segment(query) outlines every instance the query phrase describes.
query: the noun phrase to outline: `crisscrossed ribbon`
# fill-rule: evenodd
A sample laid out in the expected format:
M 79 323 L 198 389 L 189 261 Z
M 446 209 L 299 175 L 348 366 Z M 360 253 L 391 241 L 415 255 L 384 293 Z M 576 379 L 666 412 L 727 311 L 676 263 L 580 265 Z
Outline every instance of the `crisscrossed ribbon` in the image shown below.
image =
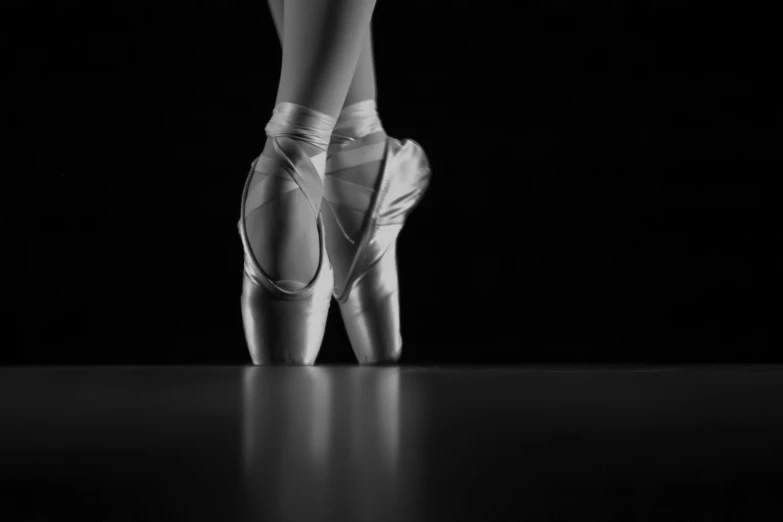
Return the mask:
M 358 140 L 353 136 L 365 136 L 383 130 L 377 115 L 375 100 L 366 100 L 344 108 L 337 120 L 325 114 L 300 105 L 287 102 L 280 102 L 275 106 L 272 117 L 265 127 L 266 135 L 274 139 L 275 150 L 284 158 L 286 175 L 270 171 L 272 159 L 261 156 L 257 159 L 255 170 L 260 172 L 265 170 L 267 175 L 293 181 L 303 192 L 317 219 L 321 200 L 325 201 L 331 211 L 342 234 L 349 243 L 355 244 L 354 240 L 350 237 L 330 201 L 324 195 L 324 176 L 317 172 L 320 184 L 316 183 L 312 173 L 302 173 L 300 169 L 304 158 L 292 157 L 281 148 L 277 138 L 285 137 L 308 143 L 326 152 L 330 148 L 336 147 L 338 151 L 347 144 Z M 248 213 L 279 196 L 279 192 L 265 190 L 261 185 L 252 188 L 247 200 L 254 202 L 246 209 Z
M 342 109 L 335 127 L 332 132 L 330 148 L 338 150 L 349 143 L 354 142 L 361 139 L 353 136 L 364 137 L 383 130 L 377 114 L 377 105 L 375 99 L 369 99 L 352 104 Z M 347 233 L 328 198 L 324 197 L 343 235 L 352 245 L 356 243 Z
M 279 102 L 273 112 L 273 116 L 265 127 L 266 135 L 270 137 L 288 137 L 309 143 L 326 152 L 328 148 L 333 135 L 333 130 L 336 122 L 335 118 L 303 106 L 287 102 Z M 323 197 L 323 178 L 319 172 L 320 189 L 317 194 L 308 194 L 307 185 L 304 181 L 306 177 L 301 175 L 297 166 L 299 162 L 291 161 L 287 171 L 304 193 L 314 212 L 317 219 L 320 206 L 311 200 L 311 196 L 315 195 L 320 197 L 329 207 L 343 235 L 353 245 L 353 240 L 346 231 L 337 214 L 329 201 Z

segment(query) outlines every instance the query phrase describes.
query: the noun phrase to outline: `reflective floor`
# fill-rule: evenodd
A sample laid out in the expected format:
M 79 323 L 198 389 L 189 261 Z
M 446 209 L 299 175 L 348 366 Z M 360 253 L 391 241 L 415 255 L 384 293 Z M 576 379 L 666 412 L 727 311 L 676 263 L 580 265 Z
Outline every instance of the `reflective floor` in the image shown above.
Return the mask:
M 305 368 L 217 367 L 0 367 L 0 504 L 14 522 L 59 520 L 68 515 L 83 521 L 211 520 L 427 521 L 436 520 L 783 520 L 783 366 L 732 367 L 426 367 L 372 368 L 329 366 Z

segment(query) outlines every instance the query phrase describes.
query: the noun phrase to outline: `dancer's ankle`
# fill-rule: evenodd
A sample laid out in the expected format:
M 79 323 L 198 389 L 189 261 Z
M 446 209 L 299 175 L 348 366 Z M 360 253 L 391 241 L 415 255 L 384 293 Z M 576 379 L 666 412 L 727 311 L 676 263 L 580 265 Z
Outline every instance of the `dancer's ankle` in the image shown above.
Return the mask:
M 326 151 L 330 142 L 330 138 L 336 119 L 324 113 L 319 112 L 302 105 L 286 102 L 278 102 L 274 108 L 273 116 L 267 124 L 265 130 L 268 137 L 264 152 L 270 147 L 271 138 L 285 136 L 310 145 L 306 150 L 315 150 Z
M 367 99 L 344 107 L 340 113 L 332 133 L 330 145 L 355 140 L 383 130 L 383 128 L 377 110 L 377 103 L 375 99 Z
M 331 134 L 337 119 L 324 113 L 316 111 L 305 106 L 287 102 L 278 102 L 275 107 L 272 118 L 268 123 L 265 128 L 268 137 L 265 144 L 263 155 L 270 157 L 274 156 L 274 138 L 283 136 L 297 141 L 301 149 L 311 160 L 322 180 L 324 176 L 326 157 L 326 151 L 330 142 Z

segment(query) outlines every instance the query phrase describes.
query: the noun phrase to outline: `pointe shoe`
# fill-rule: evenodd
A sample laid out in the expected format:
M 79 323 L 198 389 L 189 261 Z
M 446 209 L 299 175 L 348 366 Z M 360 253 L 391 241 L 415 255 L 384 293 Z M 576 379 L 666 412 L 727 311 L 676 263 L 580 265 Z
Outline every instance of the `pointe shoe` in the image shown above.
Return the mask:
M 245 218 L 245 205 L 250 184 L 258 158 L 253 163 L 243 191 L 240 220 L 238 226 L 244 249 L 244 271 L 241 304 L 246 341 L 254 365 L 282 364 L 287 365 L 313 365 L 320 349 L 324 333 L 333 286 L 333 274 L 324 239 L 325 229 L 319 212 L 323 194 L 321 178 L 310 160 L 292 139 L 277 137 L 274 142 L 276 153 L 283 158 L 283 167 L 299 186 L 309 201 L 316 220 L 319 236 L 320 259 L 314 279 L 303 288 L 294 291 L 283 282 L 273 282 L 260 266 L 254 256 L 247 237 Z
M 333 144 L 328 149 L 326 173 L 365 163 L 362 157 L 372 153 L 372 147 L 384 147 L 380 174 L 358 238 L 356 254 L 352 256 L 336 256 L 330 251 L 331 264 L 337 263 L 336 259 L 352 259 L 346 271 L 345 283 L 333 290 L 355 355 L 360 364 L 394 364 L 401 357 L 402 341 L 400 323 L 399 287 L 396 254 L 396 241 L 407 217 L 420 201 L 430 181 L 431 171 L 425 153 L 419 144 L 412 140 L 399 141 L 388 136 L 384 143 L 370 144 L 378 138 L 372 134 L 345 144 Z M 327 174 L 325 188 L 326 206 L 322 208 L 328 234 L 342 234 L 349 242 L 355 243 L 345 232 L 331 205 L 335 202 L 335 195 L 341 190 L 351 190 L 350 185 Z

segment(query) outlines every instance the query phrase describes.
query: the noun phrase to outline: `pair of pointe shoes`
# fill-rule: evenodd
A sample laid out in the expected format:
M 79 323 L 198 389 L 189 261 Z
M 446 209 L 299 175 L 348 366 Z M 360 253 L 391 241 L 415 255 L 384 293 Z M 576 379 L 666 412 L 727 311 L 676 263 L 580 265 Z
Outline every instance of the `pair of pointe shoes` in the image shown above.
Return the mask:
M 355 256 L 341 252 L 328 252 L 326 234 L 342 234 L 339 220 L 329 205 L 321 208 L 325 188 L 312 162 L 291 138 L 275 138 L 275 150 L 284 160 L 284 168 L 304 193 L 311 205 L 319 234 L 320 259 L 315 277 L 306 287 L 294 292 L 279 287 L 264 273 L 253 255 L 247 236 L 244 207 L 257 159 L 253 163 L 243 191 L 239 230 L 244 250 L 244 271 L 241 304 L 246 341 L 254 364 L 313 365 L 320 349 L 332 296 L 336 298 L 354 352 L 360 364 L 393 364 L 399 360 L 402 348 L 396 251 L 396 241 L 407 217 L 419 202 L 429 184 L 431 172 L 426 156 L 420 145 L 412 140 L 399 141 L 386 136 L 380 174 L 356 244 Z M 327 155 L 326 173 L 360 161 L 364 144 L 377 137 L 372 134 L 343 145 L 330 145 Z M 346 274 L 344 283 L 337 288 L 330 259 L 348 264 L 339 271 Z

